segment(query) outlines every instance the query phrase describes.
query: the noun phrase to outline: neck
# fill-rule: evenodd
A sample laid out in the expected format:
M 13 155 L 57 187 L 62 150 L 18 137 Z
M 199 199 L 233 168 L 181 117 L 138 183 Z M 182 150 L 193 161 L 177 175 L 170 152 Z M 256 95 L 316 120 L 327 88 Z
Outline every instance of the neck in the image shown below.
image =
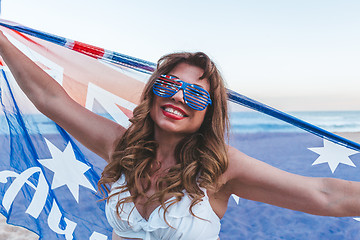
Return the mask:
M 175 149 L 177 145 L 184 137 L 183 135 L 173 134 L 171 134 L 159 131 L 155 131 L 155 135 L 154 137 L 156 142 L 158 143 L 158 147 L 156 155 L 156 160 L 161 163 L 162 167 L 163 168 L 167 168 L 172 166 L 176 164 L 175 153 Z

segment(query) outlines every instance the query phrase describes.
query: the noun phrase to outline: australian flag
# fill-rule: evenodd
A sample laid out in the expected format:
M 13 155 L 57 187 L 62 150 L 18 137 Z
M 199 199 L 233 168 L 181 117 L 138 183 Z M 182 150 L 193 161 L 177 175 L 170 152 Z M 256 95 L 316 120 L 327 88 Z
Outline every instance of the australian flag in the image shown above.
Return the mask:
M 97 182 L 105 165 L 105 161 L 85 148 L 65 131 L 38 111 L 19 88 L 4 61 L 1 59 L 0 85 L 0 210 L 10 224 L 24 227 L 38 234 L 41 239 L 73 239 L 110 240 L 112 230 L 105 217 L 103 196 L 98 193 Z M 92 111 L 127 127 L 133 110 L 137 104 L 144 84 L 155 65 L 145 61 L 35 30 L 16 24 L 0 20 L 1 29 L 12 43 L 64 87 L 68 94 L 80 104 Z M 360 164 L 359 144 L 344 139 L 231 91 L 228 92 L 230 100 L 244 106 L 244 111 L 238 112 L 236 118 L 233 118 L 230 144 L 249 155 L 289 172 L 310 176 L 332 177 L 360 181 L 358 165 Z M 360 222 L 353 218 L 319 217 L 254 202 L 233 196 L 229 202 L 229 209 L 222 220 L 221 239 L 356 239 L 360 234 Z M 266 123 L 264 127 L 273 126 L 270 131 L 258 127 L 252 128 L 254 122 L 260 119 Z M 234 129 L 238 126 L 244 130 L 238 131 Z

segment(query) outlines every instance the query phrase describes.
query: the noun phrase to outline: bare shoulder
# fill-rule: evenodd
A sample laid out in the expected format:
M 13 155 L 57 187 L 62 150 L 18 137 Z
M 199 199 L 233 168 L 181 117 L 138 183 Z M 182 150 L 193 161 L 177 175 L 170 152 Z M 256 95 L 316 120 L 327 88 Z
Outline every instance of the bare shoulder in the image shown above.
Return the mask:
M 247 174 L 246 165 L 252 164 L 250 162 L 252 161 L 250 157 L 233 147 L 229 146 L 228 147 L 227 152 L 229 164 L 227 170 L 220 176 L 219 181 L 218 189 L 216 193 L 214 194 L 223 196 L 224 198 L 229 197 L 233 192 L 231 186 L 233 182 L 239 182 L 242 177 L 245 182 L 246 174 Z
M 235 148 L 231 146 L 228 146 L 228 159 L 229 163 L 228 167 L 226 171 L 223 175 L 223 180 L 224 182 L 228 182 L 235 178 L 239 179 L 243 177 L 246 178 L 246 175 L 250 174 L 249 173 L 249 167 L 257 161 L 256 159 L 252 158 L 244 153 Z
M 229 146 L 228 151 L 228 155 L 229 165 L 227 170 L 224 174 L 223 178 L 224 186 L 231 194 L 235 194 L 239 195 L 239 191 L 243 193 L 245 189 L 250 190 L 276 184 L 280 181 L 288 178 L 289 176 L 287 173 L 264 162 L 249 156 L 233 147 Z
M 215 213 L 221 218 L 223 217 L 227 209 L 228 201 L 230 197 L 234 192 L 234 183 L 239 183 L 239 180 L 235 178 L 242 175 L 246 172 L 244 167 L 244 163 L 248 161 L 248 156 L 233 147 L 229 146 L 227 151 L 228 155 L 229 164 L 227 169 L 224 174 L 221 175 L 218 181 L 219 181 L 216 190 L 209 189 L 208 193 L 211 205 Z

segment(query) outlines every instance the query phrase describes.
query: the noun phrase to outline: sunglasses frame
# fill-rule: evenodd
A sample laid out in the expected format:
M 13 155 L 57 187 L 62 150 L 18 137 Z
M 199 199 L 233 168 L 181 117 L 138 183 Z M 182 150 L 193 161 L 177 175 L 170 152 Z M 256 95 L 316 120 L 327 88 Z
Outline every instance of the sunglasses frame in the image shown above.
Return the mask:
M 177 93 L 178 91 L 183 90 L 183 95 L 185 103 L 190 107 L 195 110 L 201 111 L 205 109 L 209 104 L 211 105 L 212 103 L 209 92 L 203 88 L 197 85 L 188 83 L 183 81 L 176 77 L 168 75 L 160 75 L 155 81 L 153 85 L 153 91 L 157 96 L 164 97 L 171 97 Z M 166 88 L 161 85 L 166 84 L 169 86 Z M 197 96 L 200 94 L 205 97 L 201 98 Z M 171 82 L 173 82 L 179 83 L 177 84 Z

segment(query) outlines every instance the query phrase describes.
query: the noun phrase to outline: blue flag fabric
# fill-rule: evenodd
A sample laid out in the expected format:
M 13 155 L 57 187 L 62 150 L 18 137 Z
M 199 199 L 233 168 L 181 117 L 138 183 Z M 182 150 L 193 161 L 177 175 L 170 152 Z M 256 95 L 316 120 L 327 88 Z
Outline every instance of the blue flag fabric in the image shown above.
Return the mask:
M 100 240 L 111 239 L 111 229 L 105 218 L 104 202 L 98 193 L 96 185 L 106 162 L 86 149 L 61 128 L 38 111 L 20 90 L 5 63 L 1 60 L 0 89 L 0 212 L 8 218 L 8 223 L 24 227 L 38 234 L 41 239 L 81 239 Z M 62 85 L 69 95 L 85 107 L 126 127 L 139 98 L 144 84 L 153 66 L 145 61 L 140 61 L 136 64 L 137 59 L 97 48 L 91 47 L 91 52 L 85 52 L 87 45 L 43 33 L 38 36 L 46 40 L 34 38 L 38 31 L 26 28 L 26 35 L 5 28 L 1 28 L 15 45 Z M 359 181 L 358 167 L 360 163 L 359 144 L 343 139 L 316 127 L 229 91 L 229 98 L 247 107 L 240 112 L 231 114 L 231 135 L 230 144 L 249 155 L 286 171 L 308 176 L 332 177 Z M 318 217 L 250 201 L 233 196 L 229 202 L 229 207 L 222 221 L 220 239 L 356 239 L 360 232 L 360 223 L 353 218 Z M 81 54 L 65 48 L 63 46 L 85 54 Z M 52 38 L 57 45 L 50 43 Z M 256 109 L 250 112 L 248 108 Z
M 17 103 L 16 98 L 10 86 L 9 77 L 9 72 L 1 70 L 1 103 L 3 110 L 0 138 L 1 138 L 0 165 L 0 171 L 1 213 L 8 218 L 8 223 L 25 227 L 40 235 L 40 239 L 79 239 L 106 240 L 111 234 L 111 230 L 104 216 L 104 202 L 98 202 L 103 198 L 96 193 L 96 185 L 104 165 L 103 161 L 98 157 L 82 147 L 77 143 L 63 130 L 44 116 L 28 115 L 23 115 Z

